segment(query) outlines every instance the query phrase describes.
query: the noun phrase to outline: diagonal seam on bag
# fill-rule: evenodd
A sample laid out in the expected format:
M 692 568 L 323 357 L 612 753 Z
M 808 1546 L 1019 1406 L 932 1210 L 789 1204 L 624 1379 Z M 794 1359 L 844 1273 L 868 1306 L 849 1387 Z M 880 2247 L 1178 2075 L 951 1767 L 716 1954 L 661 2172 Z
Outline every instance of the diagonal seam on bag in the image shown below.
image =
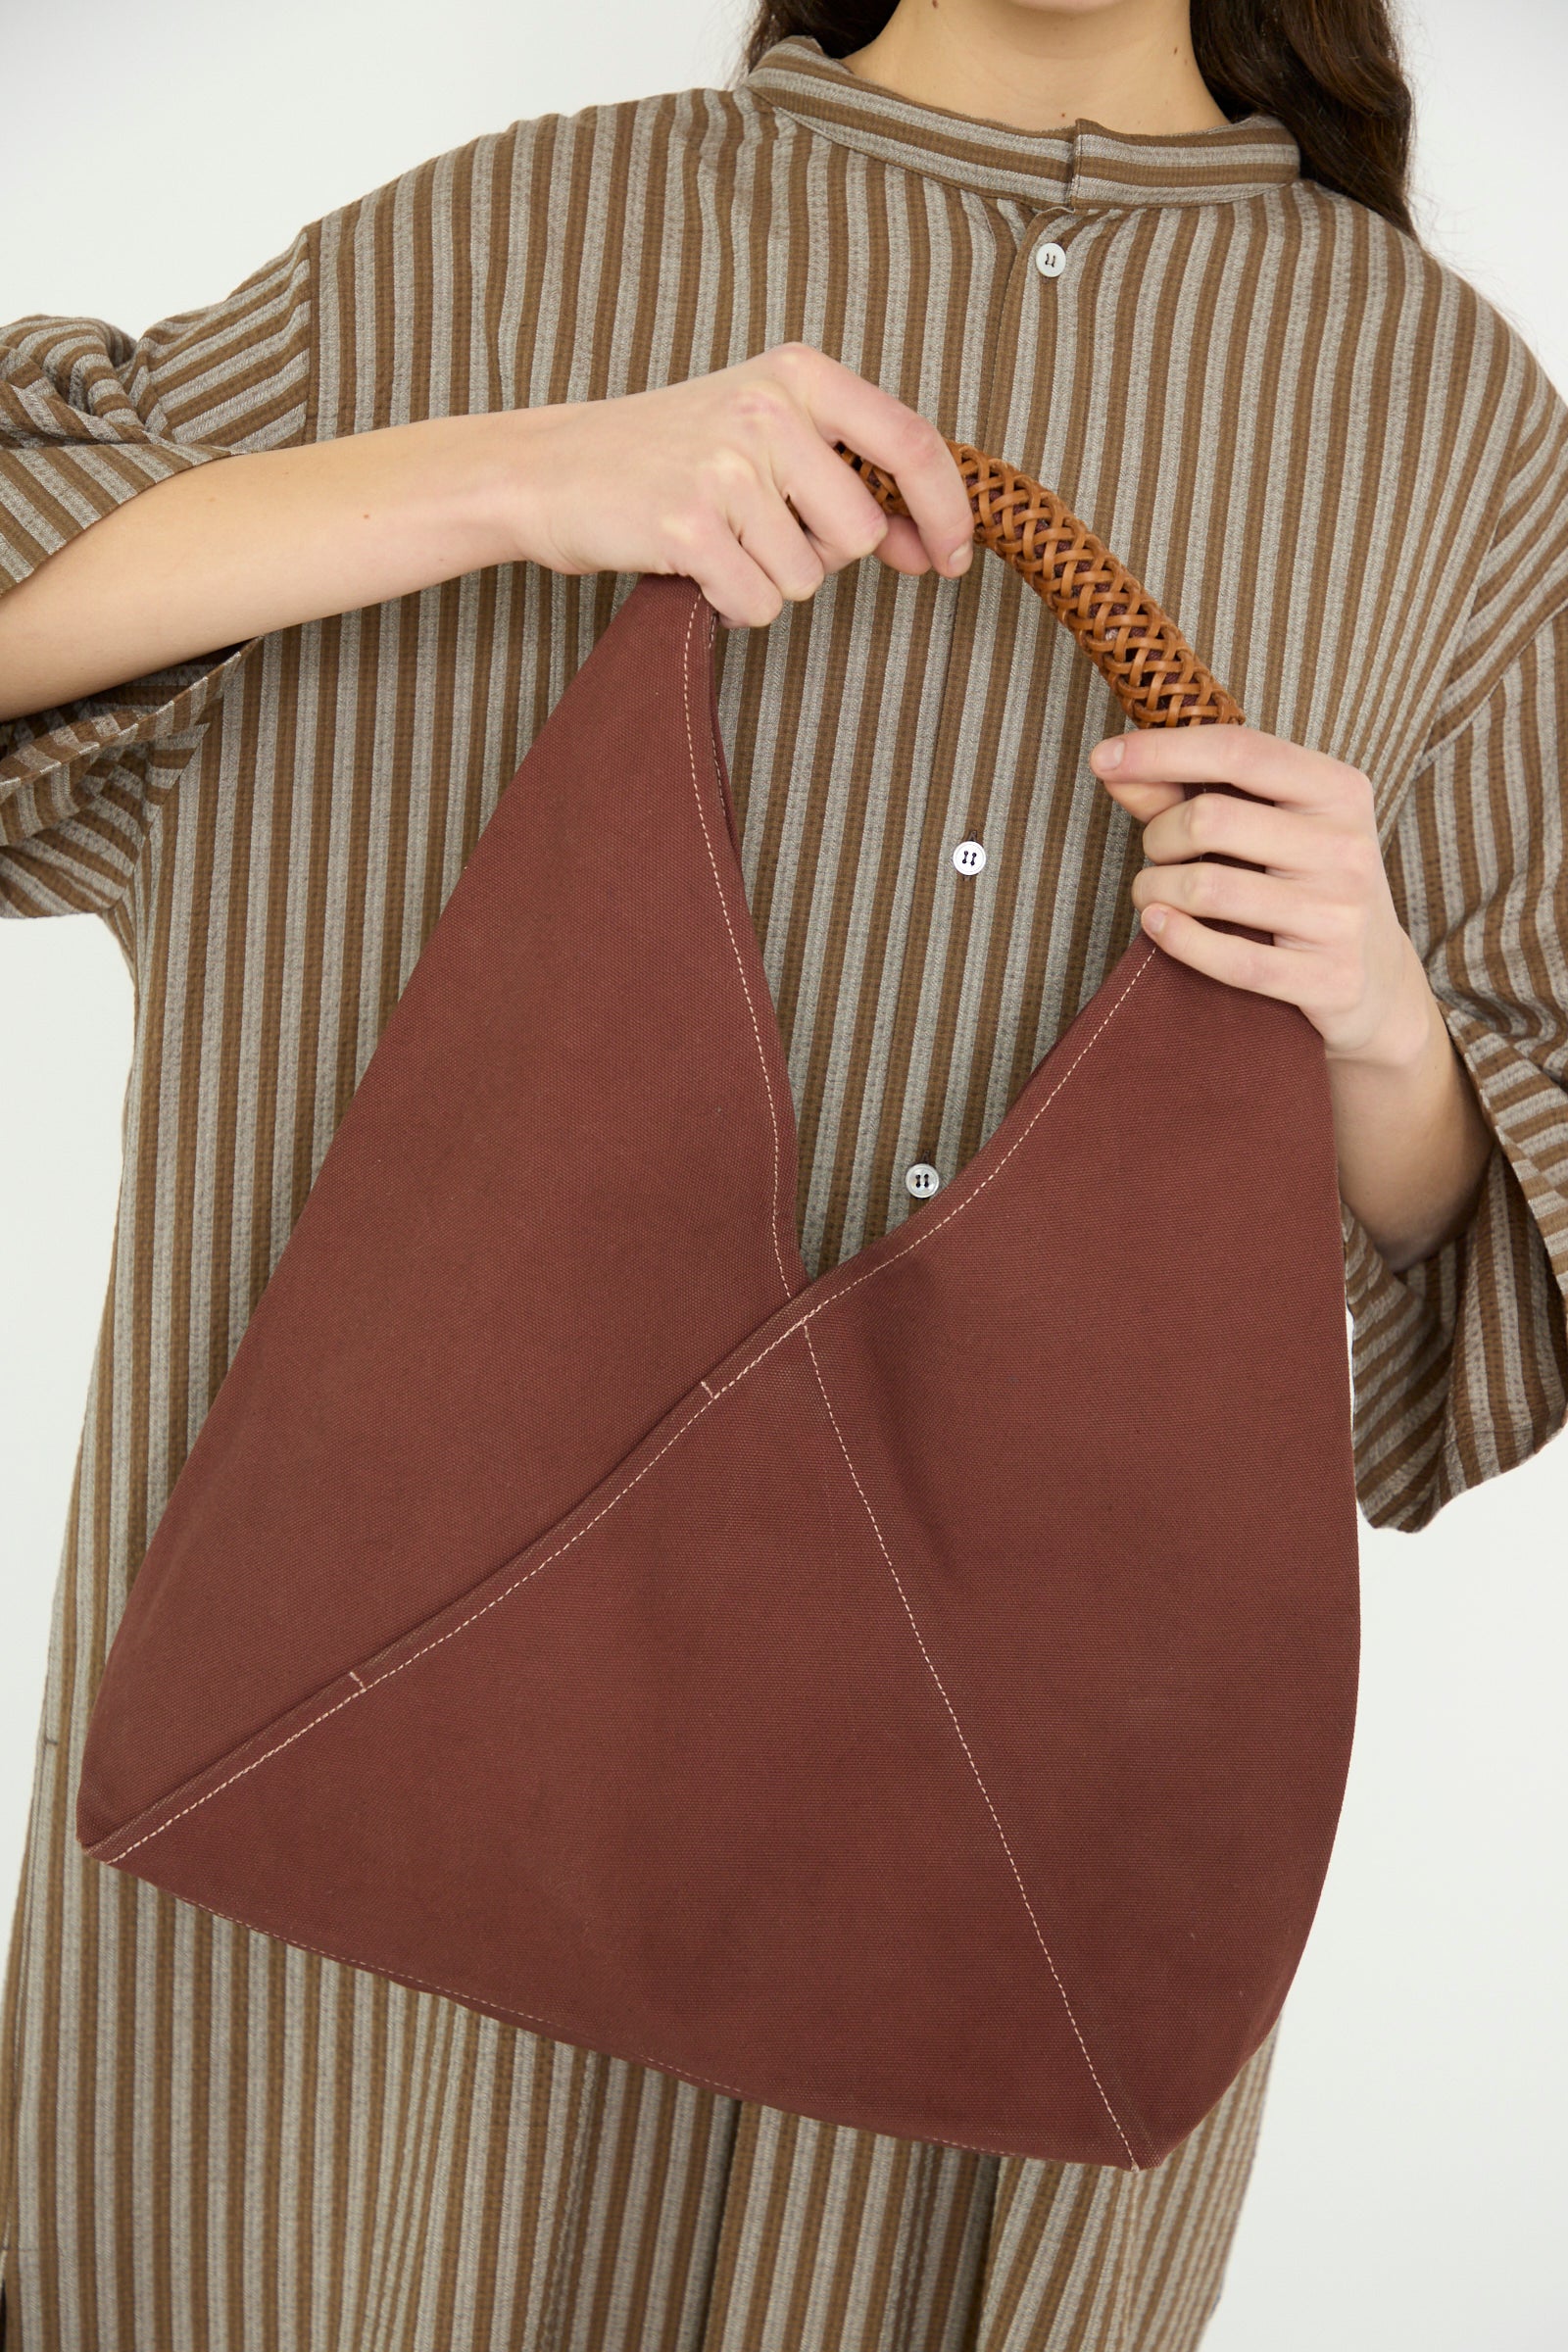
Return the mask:
M 860 1479 L 833 1405 L 808 1328 L 802 1328 L 821 1396 L 850 1476 L 856 1488 L 933 1682 L 936 1686 L 995 1827 L 1010 1870 L 1090 2075 L 1134 2170 L 1138 2162 L 1126 2132 L 1096 2067 L 995 1803 L 913 1610 L 872 1504 Z
M 897 1263 L 954 1222 L 976 1198 L 1021 1143 L 1086 1056 L 1115 1013 L 1158 954 L 1151 947 L 1149 954 L 1114 999 L 1074 1058 L 1013 1141 L 1008 1150 L 974 1189 L 949 1207 L 942 1216 L 910 1220 L 904 1230 L 908 1238 L 906 1246 L 895 1250 L 830 1295 L 807 1305 L 719 1388 L 713 1389 L 705 1377 L 697 1383 L 708 1395 L 668 1437 L 663 1445 L 621 1485 L 587 1521 L 578 1527 L 552 1551 L 466 1618 L 384 1673 L 364 1682 L 355 1667 L 346 1672 L 361 1687 L 313 1715 L 308 1721 L 196 1798 L 125 1845 L 117 1842 L 143 1821 L 172 1801 L 193 1782 L 188 1780 L 164 1794 L 90 1849 L 98 1858 L 120 1862 L 258 1767 L 329 1719 L 343 1707 L 423 1657 L 429 1650 L 454 1638 L 507 1598 L 588 1533 L 649 1473 L 671 1447 L 691 1430 L 710 1406 L 760 1366 L 788 1338 L 888 1267 Z M 468 1598 L 497 1577 L 502 1576 L 534 1545 L 529 1544 L 470 1587 Z M 419 1629 L 416 1625 L 358 1663 L 362 1666 L 411 1638 Z M 432 1623 L 458 1602 L 449 1600 L 423 1622 Z M 192 1778 L 198 1781 L 229 1759 L 221 1758 Z M 791 1301 L 786 1300 L 776 1313 L 786 1317 Z M 673 1410 L 679 1410 L 691 1400 L 691 1391 Z M 252 1740 L 266 1736 L 265 1730 L 243 1742 L 242 1747 L 251 1744 Z M 297 1706 L 287 1710 L 274 1723 L 298 1711 Z M 750 1339 L 742 1344 L 743 1348 L 753 1344 Z

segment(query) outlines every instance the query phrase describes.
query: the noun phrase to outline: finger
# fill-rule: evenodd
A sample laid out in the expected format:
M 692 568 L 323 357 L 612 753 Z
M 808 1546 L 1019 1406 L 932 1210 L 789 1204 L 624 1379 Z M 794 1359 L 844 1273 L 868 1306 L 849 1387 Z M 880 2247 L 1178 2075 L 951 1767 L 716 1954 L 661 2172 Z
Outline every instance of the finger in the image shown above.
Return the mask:
M 696 579 L 722 625 L 731 628 L 768 625 L 778 615 L 785 601 L 775 580 L 758 564 L 733 533 L 715 518 L 680 567 Z
M 1141 926 L 1162 952 L 1223 983 L 1298 1004 L 1306 990 L 1311 959 L 1301 952 L 1259 943 L 1235 934 L 1217 931 L 1181 909 L 1166 906 L 1155 911 L 1162 916 L 1157 929 L 1146 918 Z
M 1131 892 L 1141 913 L 1150 906 L 1172 906 L 1202 922 L 1236 922 L 1272 934 L 1276 942 L 1315 948 L 1327 945 L 1337 936 L 1337 916 L 1325 902 L 1314 901 L 1297 882 L 1243 866 L 1208 862 L 1142 870 L 1134 879 Z
M 1169 808 L 1181 805 L 1189 788 L 1180 784 L 1129 781 L 1113 775 L 1101 778 L 1106 790 L 1136 822 L 1147 825 L 1157 814 Z
M 929 553 L 913 521 L 906 516 L 889 516 L 887 534 L 873 551 L 877 559 L 896 570 L 910 575 L 923 574 L 933 569 Z M 967 568 L 967 563 L 954 566 L 958 573 Z M 944 567 L 945 577 L 953 575 Z M 842 466 L 843 460 L 834 460 Z
M 1314 822 L 1309 812 L 1215 792 L 1202 792 L 1168 806 L 1145 824 L 1142 840 L 1147 858 L 1163 865 L 1213 856 L 1231 856 L 1292 875 L 1314 870 L 1326 858 L 1325 828 Z
M 749 474 L 735 483 L 726 500 L 724 514 L 739 544 L 775 585 L 782 599 L 805 602 L 821 584 L 826 572 L 823 558 L 783 497 L 768 480 Z
M 967 564 L 974 541 L 974 514 L 957 465 L 937 426 L 845 366 L 802 347 L 817 364 L 800 370 L 801 393 L 807 408 L 828 450 L 839 441 L 894 476 L 919 536 L 938 571 L 950 574 Z
M 911 537 L 922 568 L 930 568 L 922 543 L 907 518 L 891 518 L 859 477 L 815 433 L 808 416 L 801 415 L 797 423 L 784 433 L 773 459 L 773 475 L 788 505 L 798 516 L 825 569 L 834 572 L 878 551 L 898 520 Z
M 1367 782 L 1357 771 L 1324 755 L 1250 728 L 1214 723 L 1194 726 L 1141 729 L 1108 738 L 1090 753 L 1090 763 L 1097 774 L 1135 781 L 1230 783 L 1269 800 L 1304 808 L 1338 807 Z
M 786 504 L 797 514 L 826 571 L 837 572 L 850 563 L 873 555 L 897 572 L 917 576 L 932 570 L 931 557 L 911 517 L 889 515 L 860 478 L 803 419 L 800 433 L 782 453 L 775 477 L 785 484 Z

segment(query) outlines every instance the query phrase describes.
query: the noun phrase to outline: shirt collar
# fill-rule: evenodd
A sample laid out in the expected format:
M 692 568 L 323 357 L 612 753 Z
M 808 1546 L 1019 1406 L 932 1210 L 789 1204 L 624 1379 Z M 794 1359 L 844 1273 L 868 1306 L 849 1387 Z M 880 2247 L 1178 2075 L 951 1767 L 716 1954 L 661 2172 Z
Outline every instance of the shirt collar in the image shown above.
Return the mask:
M 1033 132 L 904 98 L 858 75 L 811 35 L 797 31 L 772 44 L 737 85 L 822 135 L 898 167 L 1054 211 L 1241 202 L 1299 179 L 1299 148 L 1282 122 L 1259 112 L 1220 128 L 1178 134 L 1128 134 L 1083 119 L 1061 131 Z

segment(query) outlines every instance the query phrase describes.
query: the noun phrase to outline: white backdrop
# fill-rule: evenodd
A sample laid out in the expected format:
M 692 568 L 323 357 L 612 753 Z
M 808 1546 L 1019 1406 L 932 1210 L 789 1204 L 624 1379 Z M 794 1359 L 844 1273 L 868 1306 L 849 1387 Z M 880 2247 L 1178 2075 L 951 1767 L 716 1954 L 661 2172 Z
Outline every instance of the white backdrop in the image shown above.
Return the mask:
M 1568 1641 L 1568 1445 L 1555 1444 L 1522 1469 L 1458 1499 L 1418 1537 L 1363 1531 L 1363 1676 L 1356 1742 L 1341 1831 L 1314 1929 L 1285 2013 L 1252 2183 L 1206 2352 L 1558 2352 L 1568 2341 L 1558 2122 L 1568 2091 L 1562 1660 Z M 729 77 L 748 12 L 744 0 L 578 0 L 572 11 L 450 0 L 436 13 L 402 0 L 286 0 L 245 11 L 160 0 L 122 10 L 88 0 L 74 11 L 12 13 L 4 30 L 6 176 L 0 199 L 0 319 L 34 311 L 96 315 L 131 330 L 222 295 L 312 219 L 424 159 L 517 118 Z M 130 985 L 117 948 L 95 917 L 0 927 L 0 1938 L 21 1859 L 53 1592 L 109 1258 L 130 1037 Z M 1422 0 L 1406 35 L 1420 105 L 1419 214 L 1425 237 L 1497 302 L 1568 387 L 1568 271 L 1555 203 L 1568 67 L 1568 11 L 1548 0 Z

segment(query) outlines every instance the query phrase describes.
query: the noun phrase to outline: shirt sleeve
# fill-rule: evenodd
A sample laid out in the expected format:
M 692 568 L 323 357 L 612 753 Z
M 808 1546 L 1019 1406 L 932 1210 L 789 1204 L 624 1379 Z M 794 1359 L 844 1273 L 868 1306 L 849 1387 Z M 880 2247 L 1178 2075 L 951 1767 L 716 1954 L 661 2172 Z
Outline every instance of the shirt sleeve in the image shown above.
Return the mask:
M 1342 1204 L 1352 1335 L 1356 1485 L 1370 1524 L 1415 1532 L 1456 1494 L 1528 1459 L 1562 1428 L 1568 1403 L 1568 889 L 1564 852 L 1564 748 L 1568 738 L 1568 603 L 1562 604 L 1511 657 L 1480 704 L 1468 688 L 1454 707 L 1462 720 L 1432 747 L 1401 805 L 1385 857 L 1392 892 L 1475 1089 L 1493 1140 L 1477 1203 L 1465 1228 L 1435 1254 L 1395 1274 L 1353 1213 Z
M 0 327 L 0 594 L 18 584 L 66 542 L 137 493 L 178 471 L 231 454 L 289 446 L 310 437 L 313 387 L 311 236 L 304 228 L 285 250 L 214 304 L 168 317 L 135 339 L 102 318 L 28 315 Z M 0 915 L 113 910 L 129 886 L 151 816 L 196 751 L 224 688 L 254 638 L 51 710 L 0 722 Z

